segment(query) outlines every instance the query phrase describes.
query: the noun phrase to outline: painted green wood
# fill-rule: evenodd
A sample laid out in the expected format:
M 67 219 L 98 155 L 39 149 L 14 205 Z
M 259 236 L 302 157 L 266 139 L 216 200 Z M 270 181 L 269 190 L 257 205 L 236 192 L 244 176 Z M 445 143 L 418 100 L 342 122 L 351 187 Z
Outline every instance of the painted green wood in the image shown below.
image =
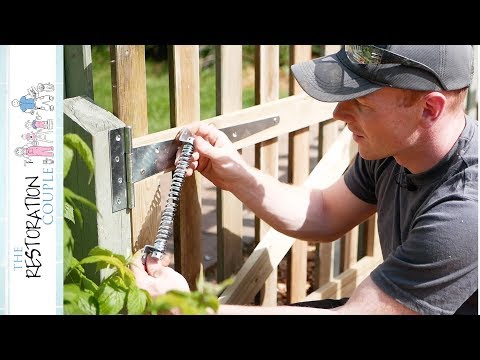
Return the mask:
M 92 68 L 91 45 L 64 45 L 64 63 L 65 83 L 64 87 L 65 91 L 65 98 L 68 98 L 78 96 L 87 96 L 94 100 L 93 83 Z

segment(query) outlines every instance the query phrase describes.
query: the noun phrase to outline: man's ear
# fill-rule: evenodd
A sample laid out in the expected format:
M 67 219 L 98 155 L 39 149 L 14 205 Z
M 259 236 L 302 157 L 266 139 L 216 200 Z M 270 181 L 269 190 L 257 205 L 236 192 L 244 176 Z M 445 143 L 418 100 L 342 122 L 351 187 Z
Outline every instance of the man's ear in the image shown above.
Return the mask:
M 442 93 L 438 92 L 431 92 L 424 96 L 424 100 L 423 105 L 424 106 L 422 115 L 424 121 L 423 123 L 425 127 L 429 127 L 433 125 L 437 119 L 439 119 L 444 112 L 446 107 L 446 102 L 447 102 L 446 98 Z

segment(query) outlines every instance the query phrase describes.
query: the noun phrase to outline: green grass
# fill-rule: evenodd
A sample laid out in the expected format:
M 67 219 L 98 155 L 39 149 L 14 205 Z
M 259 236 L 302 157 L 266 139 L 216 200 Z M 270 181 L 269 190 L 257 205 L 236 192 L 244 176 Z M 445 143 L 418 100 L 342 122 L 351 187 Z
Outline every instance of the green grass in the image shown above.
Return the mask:
M 146 63 L 147 109 L 149 129 L 149 134 L 170 128 L 169 78 L 168 71 L 168 66 L 166 61 L 157 61 L 147 58 Z M 93 81 L 94 91 L 94 101 L 100 106 L 108 111 L 112 112 L 112 101 L 111 76 L 109 46 L 101 45 L 92 46 Z M 214 64 L 202 69 L 200 73 L 200 120 L 216 116 L 216 99 L 215 92 L 216 86 L 215 69 Z M 249 107 L 254 105 L 254 88 L 252 86 L 243 88 L 243 108 Z M 280 98 L 287 96 L 287 90 L 281 87 Z M 247 59 L 244 63 L 244 66 L 254 66 Z M 281 71 L 285 71 L 282 66 Z

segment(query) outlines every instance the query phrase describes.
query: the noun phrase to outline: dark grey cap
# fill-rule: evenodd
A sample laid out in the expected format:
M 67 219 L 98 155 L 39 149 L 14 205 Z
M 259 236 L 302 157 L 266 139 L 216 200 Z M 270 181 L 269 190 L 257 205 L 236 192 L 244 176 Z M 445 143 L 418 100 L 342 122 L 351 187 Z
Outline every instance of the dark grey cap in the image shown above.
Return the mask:
M 474 69 L 474 62 L 473 47 L 469 45 L 376 45 L 376 46 L 425 65 L 433 70 L 437 76 L 427 70 L 401 64 L 359 64 L 351 62 L 347 57 L 344 46 L 335 54 L 292 65 L 291 70 L 299 84 L 308 95 L 320 101 L 327 102 L 343 101 L 366 95 L 384 87 L 418 90 L 436 91 L 461 89 L 470 85 Z M 446 87 L 444 89 L 438 79 L 437 75 Z

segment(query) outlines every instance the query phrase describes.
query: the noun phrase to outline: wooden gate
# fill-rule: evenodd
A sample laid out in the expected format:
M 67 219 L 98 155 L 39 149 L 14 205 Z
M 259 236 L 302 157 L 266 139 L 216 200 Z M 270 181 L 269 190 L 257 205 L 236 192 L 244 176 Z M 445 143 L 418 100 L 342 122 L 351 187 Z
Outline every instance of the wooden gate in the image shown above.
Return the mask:
M 153 241 L 160 221 L 162 194 L 166 196 L 168 189 L 159 189 L 159 173 L 134 183 L 134 208 L 112 212 L 112 185 L 109 131 L 131 126 L 133 133 L 133 148 L 165 141 L 171 141 L 183 126 L 200 119 L 199 46 L 169 46 L 171 128 L 157 133 L 148 134 L 145 50 L 143 46 L 111 45 L 113 114 L 96 105 L 94 101 L 90 45 L 65 47 L 65 76 L 64 131 L 77 133 L 92 147 L 95 161 L 95 179 L 88 185 L 83 164 L 74 162 L 66 182 L 70 188 L 97 204 L 98 213 L 85 211 L 84 219 L 89 228 L 78 232 L 75 252 L 78 259 L 83 257 L 96 244 L 127 256 Z M 330 119 L 335 104 L 318 102 L 305 94 L 290 75 L 289 96 L 279 100 L 279 45 L 256 45 L 255 72 L 255 106 L 242 109 L 242 45 L 223 45 L 216 47 L 216 81 L 217 117 L 201 120 L 221 128 L 249 124 L 260 119 L 278 117 L 278 124 L 234 143 L 238 150 L 255 146 L 255 166 L 274 176 L 278 176 L 279 137 L 288 133 L 288 182 L 310 186 L 327 186 L 340 176 L 350 163 L 356 151 L 350 132 Z M 216 202 L 217 220 L 217 281 L 235 274 L 235 282 L 219 297 L 222 303 L 251 304 L 256 294 L 261 293 L 260 305 L 277 305 L 277 267 L 282 259 L 288 257 L 288 300 L 292 302 L 304 300 L 307 294 L 307 256 L 309 244 L 280 234 L 262 221 L 255 219 L 255 249 L 244 262 L 242 251 L 242 204 L 230 193 L 218 190 Z M 317 299 L 348 296 L 381 260 L 376 229 L 376 220 L 374 216 L 334 243 L 314 245 L 314 285 L 306 299 Z M 174 240 L 174 268 L 183 274 L 193 290 L 202 262 L 202 201 L 201 174 L 186 178 L 175 223 Z M 290 45 L 290 64 L 312 58 L 310 45 Z M 320 161 L 313 171 L 322 173 L 322 184 L 314 184 L 310 177 L 309 146 L 317 147 Z M 325 53 L 337 52 L 338 46 L 325 46 Z M 339 275 L 334 272 L 334 261 L 340 262 Z M 310 141 L 311 131 L 316 131 L 316 144 Z

